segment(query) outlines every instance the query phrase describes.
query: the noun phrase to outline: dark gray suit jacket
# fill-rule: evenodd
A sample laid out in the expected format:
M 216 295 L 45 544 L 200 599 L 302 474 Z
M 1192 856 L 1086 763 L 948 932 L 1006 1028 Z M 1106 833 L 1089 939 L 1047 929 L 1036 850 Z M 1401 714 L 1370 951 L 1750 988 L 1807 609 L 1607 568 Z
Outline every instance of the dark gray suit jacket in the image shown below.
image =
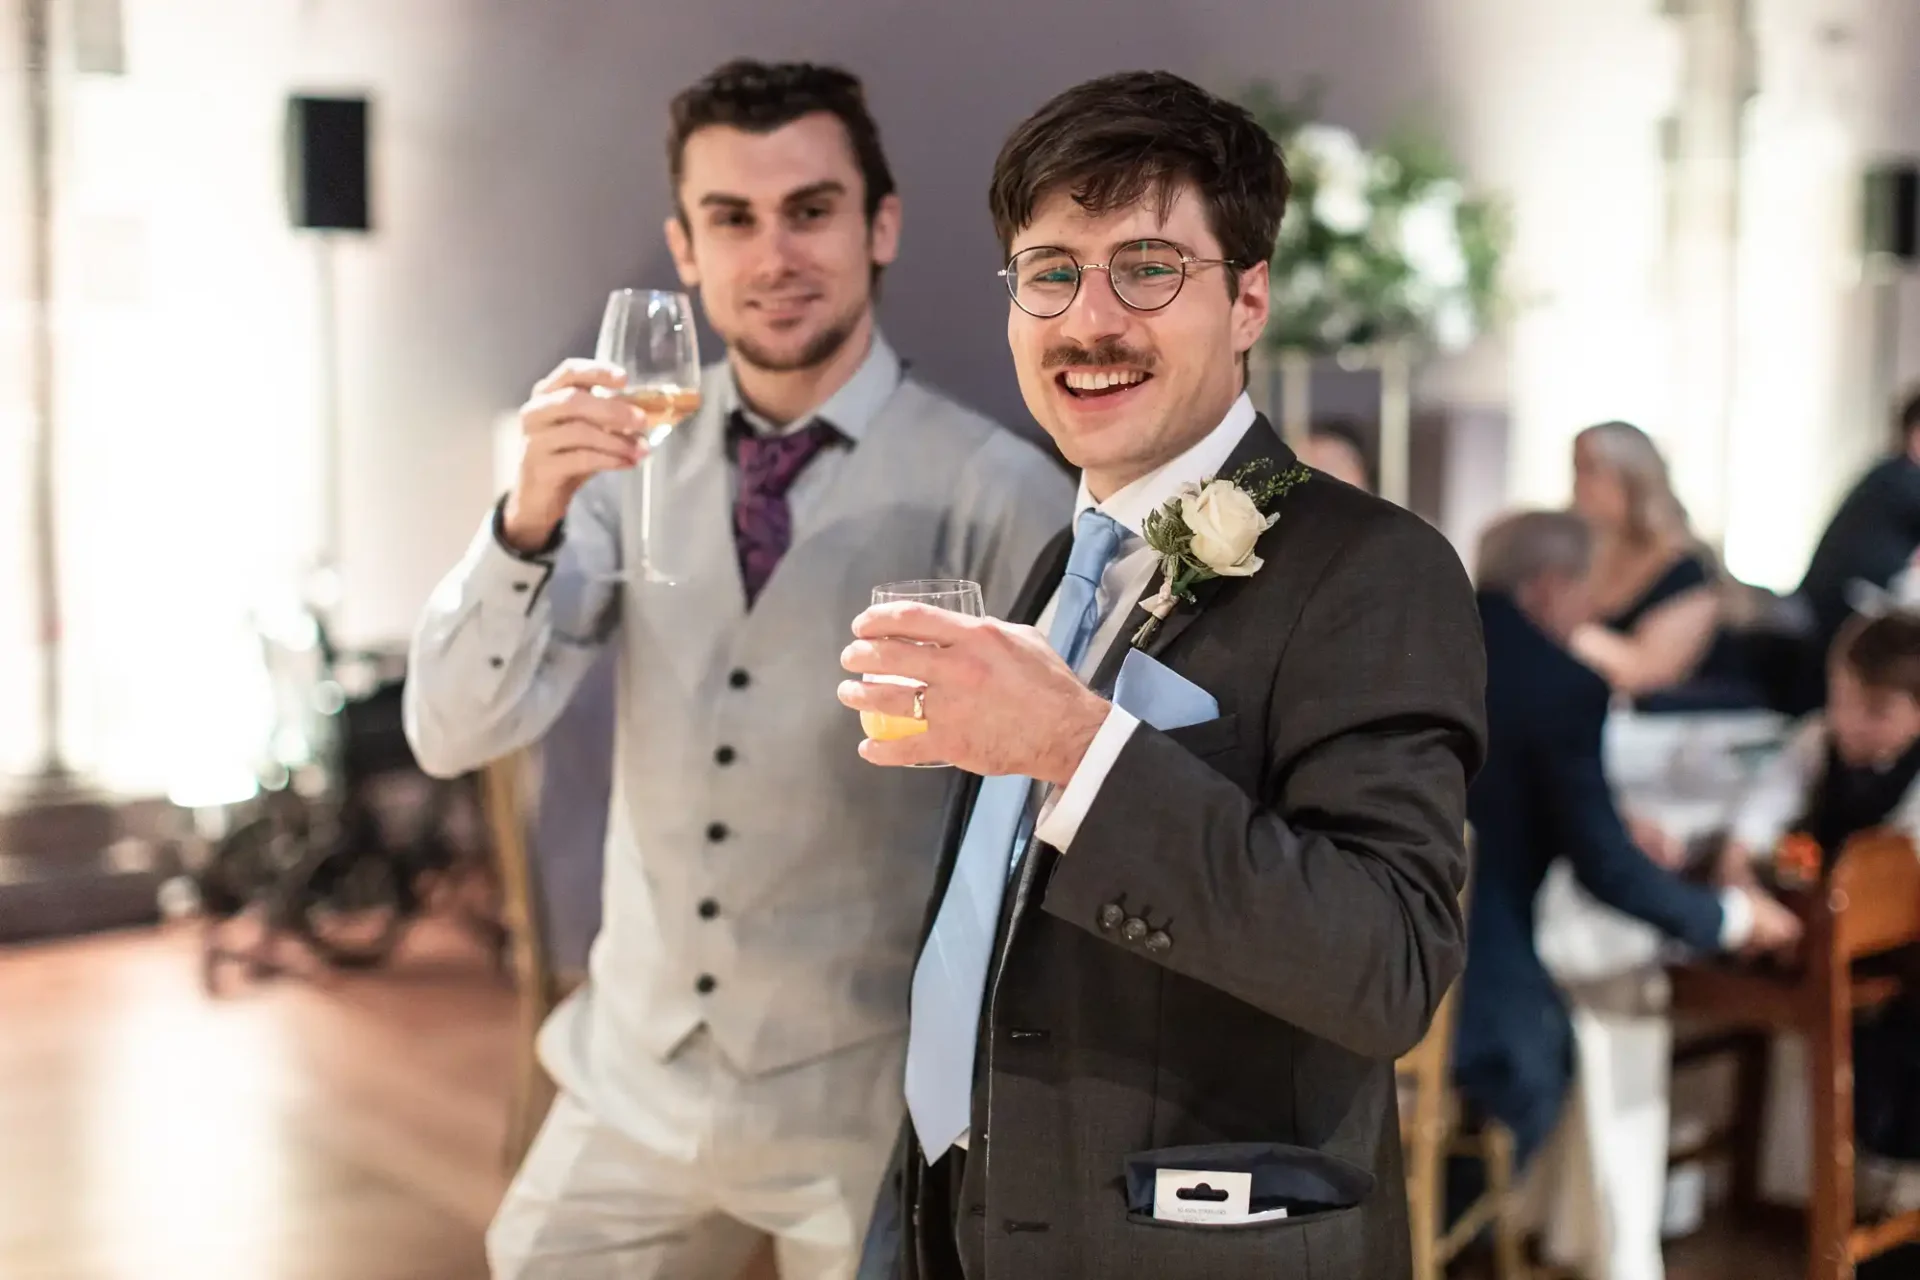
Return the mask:
M 1409 1247 L 1392 1062 L 1418 1042 L 1465 957 L 1458 894 L 1465 876 L 1465 793 L 1484 752 L 1484 649 L 1473 594 L 1455 552 L 1416 516 L 1319 474 L 1282 499 L 1281 519 L 1258 546 L 1266 565 L 1251 578 L 1211 580 L 1161 626 L 1148 651 L 1217 698 L 1219 719 L 1166 733 L 1141 725 L 1109 774 L 1068 855 L 1034 845 L 1009 884 L 982 1018 L 970 1148 L 928 1167 L 908 1124 L 876 1218 L 868 1272 L 916 1280 L 1159 1277 L 1403 1280 Z M 1287 1220 L 1242 1227 L 1173 1226 L 1151 1219 L 1153 1168 L 1255 1167 L 1291 1209 Z M 979 780 L 961 777 L 950 805 L 934 910 L 945 887 Z M 1015 617 L 1032 621 L 1064 572 L 1066 539 L 1042 558 Z M 1294 456 L 1261 418 L 1221 473 L 1262 455 L 1290 467 Z M 1141 613 L 1137 610 L 1093 683 L 1108 689 Z

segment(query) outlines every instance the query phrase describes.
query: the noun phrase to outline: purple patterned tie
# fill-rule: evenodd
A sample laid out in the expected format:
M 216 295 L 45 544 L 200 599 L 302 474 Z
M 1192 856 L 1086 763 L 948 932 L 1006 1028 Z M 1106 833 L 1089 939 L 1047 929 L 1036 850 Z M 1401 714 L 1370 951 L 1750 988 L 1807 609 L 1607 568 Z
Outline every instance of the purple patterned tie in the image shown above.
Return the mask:
M 819 419 L 794 432 L 772 437 L 753 432 L 738 412 L 730 424 L 739 474 L 733 517 L 737 554 L 748 606 L 752 606 L 792 541 L 792 518 L 786 495 L 799 474 L 821 449 L 842 438 L 838 430 Z

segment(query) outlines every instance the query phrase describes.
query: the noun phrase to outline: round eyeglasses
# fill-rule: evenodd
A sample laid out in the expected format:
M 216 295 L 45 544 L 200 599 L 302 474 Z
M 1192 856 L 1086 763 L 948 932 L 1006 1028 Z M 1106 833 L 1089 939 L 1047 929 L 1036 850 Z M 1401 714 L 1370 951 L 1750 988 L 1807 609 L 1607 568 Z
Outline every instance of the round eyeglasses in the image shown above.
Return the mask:
M 1000 272 L 1014 304 L 1035 318 L 1052 318 L 1064 313 L 1076 298 L 1085 271 L 1106 270 L 1115 294 L 1125 306 L 1137 311 L 1154 311 L 1169 305 L 1180 292 L 1190 267 L 1217 265 L 1239 267 L 1233 259 L 1209 259 L 1190 256 L 1173 243 L 1159 238 L 1129 242 L 1116 249 L 1107 264 L 1081 264 L 1068 249 L 1038 245 L 1014 255 Z

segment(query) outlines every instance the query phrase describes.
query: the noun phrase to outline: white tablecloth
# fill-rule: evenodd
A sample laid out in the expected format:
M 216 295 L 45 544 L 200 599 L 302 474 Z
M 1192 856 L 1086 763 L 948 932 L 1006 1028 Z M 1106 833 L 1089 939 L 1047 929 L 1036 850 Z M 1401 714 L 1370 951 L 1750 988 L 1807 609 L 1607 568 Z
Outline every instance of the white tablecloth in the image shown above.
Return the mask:
M 1581 888 L 1564 860 L 1550 871 L 1537 908 L 1536 941 L 1544 962 L 1566 991 L 1573 1012 L 1577 1083 L 1558 1138 L 1541 1156 L 1535 1199 L 1549 1260 L 1596 1280 L 1665 1280 L 1660 1241 L 1669 1149 L 1671 1033 L 1663 965 L 1668 945 L 1654 929 L 1598 903 Z M 1725 827 L 1757 766 L 1786 730 L 1784 718 L 1770 713 L 1714 713 L 1649 717 L 1617 712 L 1609 721 L 1603 745 L 1605 766 L 1622 808 L 1652 819 L 1684 841 Z

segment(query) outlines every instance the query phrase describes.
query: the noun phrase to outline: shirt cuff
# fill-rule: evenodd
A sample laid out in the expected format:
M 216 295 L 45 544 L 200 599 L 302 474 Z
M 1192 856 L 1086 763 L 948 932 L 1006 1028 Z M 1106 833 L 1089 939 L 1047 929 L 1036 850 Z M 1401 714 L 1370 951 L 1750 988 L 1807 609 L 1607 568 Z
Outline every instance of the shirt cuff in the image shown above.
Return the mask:
M 505 508 L 508 498 L 503 494 L 494 507 L 489 526 L 493 541 L 497 548 L 511 557 L 524 563 L 538 565 L 550 565 L 564 541 L 564 520 L 556 526 L 545 544 L 532 553 L 523 552 L 512 545 L 506 538 L 504 524 Z
M 1035 838 L 1062 852 L 1066 852 L 1099 793 L 1102 785 L 1140 722 L 1135 716 L 1113 704 L 1068 785 L 1049 798 L 1036 825 Z
M 1737 951 L 1744 947 L 1750 939 L 1754 924 L 1753 905 L 1744 891 L 1734 888 L 1723 888 L 1719 894 L 1723 915 L 1719 940 L 1721 949 L 1728 952 Z
M 464 587 L 470 597 L 490 606 L 514 610 L 529 616 L 556 568 L 553 553 L 561 545 L 559 532 L 536 557 L 522 554 L 507 543 L 501 535 L 502 506 L 496 506 L 494 513 L 469 550 Z

